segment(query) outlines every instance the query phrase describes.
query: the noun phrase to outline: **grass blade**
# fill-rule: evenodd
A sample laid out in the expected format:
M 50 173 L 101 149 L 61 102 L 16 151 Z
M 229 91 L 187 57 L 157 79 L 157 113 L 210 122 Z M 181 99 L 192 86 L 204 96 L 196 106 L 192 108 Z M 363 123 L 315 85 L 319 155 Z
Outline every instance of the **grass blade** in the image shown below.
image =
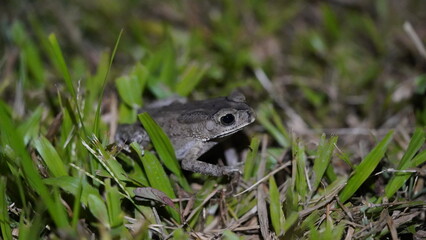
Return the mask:
M 347 201 L 358 189 L 370 175 L 374 170 L 380 161 L 383 157 L 387 149 L 387 147 L 392 139 L 394 131 L 390 131 L 379 143 L 362 161 L 354 171 L 354 174 L 350 177 L 346 186 L 342 190 L 339 195 L 340 201 L 343 202 Z
M 62 160 L 56 150 L 48 140 L 43 136 L 42 136 L 34 141 L 34 145 L 35 147 L 42 157 L 47 166 L 53 175 L 54 177 L 67 176 L 67 171 L 65 166 L 62 161 Z
M 43 85 L 45 80 L 45 75 L 43 63 L 38 46 L 31 38 L 25 28 L 23 24 L 19 21 L 15 21 L 11 28 L 11 36 L 13 40 L 21 49 L 22 56 L 24 60 L 24 64 L 29 67 L 28 68 L 37 84 L 38 85 Z
M 136 109 L 142 106 L 142 91 L 143 87 L 141 83 L 137 77 L 132 75 L 130 76 L 125 76 L 119 77 L 116 81 L 116 86 L 119 94 L 124 103 L 130 106 L 134 109 Z
M 295 163 L 293 166 L 293 173 L 295 177 L 293 179 L 293 184 L 294 188 L 299 195 L 302 199 L 305 198 L 308 190 L 308 188 L 306 176 L 306 163 L 307 159 L 305 151 L 305 148 L 301 142 L 294 142 L 293 144 L 293 148 L 292 150 L 294 155 L 293 162 Z
M 102 90 L 101 90 L 97 107 L 96 111 L 94 124 L 93 131 L 96 135 L 96 136 L 100 137 L 99 136 L 98 132 L 99 128 L 100 110 L 101 108 L 103 96 L 109 73 L 119 44 L 123 31 L 123 29 L 121 29 L 121 30 L 115 44 L 106 73 L 104 79 L 102 86 Z
M 26 180 L 35 192 L 37 192 L 47 208 L 49 213 L 57 227 L 65 227 L 69 226 L 68 219 L 66 215 L 65 210 L 62 205 L 56 203 L 54 199 L 52 199 L 51 194 L 46 186 L 42 181 L 41 177 L 36 169 L 32 160 L 24 144 L 23 138 L 18 132 L 13 124 L 11 119 L 6 110 L 3 104 L 0 104 L 0 119 L 1 133 L 5 135 L 6 142 L 2 144 L 9 144 L 10 146 L 15 152 L 20 161 L 21 166 Z
M 223 239 L 226 240 L 238 240 L 240 239 L 237 234 L 236 234 L 229 230 L 225 230 L 223 233 Z
M 415 167 L 416 167 L 424 163 L 425 161 L 426 163 L 426 150 L 422 152 L 412 159 L 414 160 L 410 161 L 412 162 L 412 166 Z
M 177 198 L 174 192 L 169 178 L 164 170 L 162 165 L 155 155 L 150 152 L 145 152 L 143 157 L 139 145 L 132 143 L 131 146 L 138 154 L 143 165 L 151 187 L 159 190 L 165 193 L 169 198 L 173 199 Z M 170 214 L 176 221 L 180 222 L 180 217 L 177 211 L 173 208 L 166 206 L 167 210 Z
M 283 228 L 283 232 L 286 233 L 290 228 L 296 224 L 298 219 L 299 219 L 299 214 L 296 212 L 292 212 L 294 213 L 291 213 L 289 217 L 288 217 L 284 223 Z
M 385 193 L 387 198 L 391 198 L 395 193 L 398 189 L 400 189 L 409 178 L 412 174 L 413 173 L 409 173 L 405 172 L 401 174 L 400 173 L 396 173 L 391 179 L 385 188 Z M 408 167 L 405 167 L 398 170 L 405 170 L 409 168 L 414 168 L 426 162 L 426 151 L 423 151 L 414 157 L 409 163 Z
M 266 129 L 282 147 L 289 147 L 291 141 L 289 135 L 285 129 L 285 128 L 282 123 L 283 122 L 280 118 L 271 104 L 264 104 L 260 109 L 260 110 L 257 115 L 257 119 Z
M 191 93 L 201 80 L 207 69 L 207 65 L 201 66 L 197 65 L 199 64 L 189 64 L 185 70 L 185 71 L 181 77 L 181 79 L 178 83 L 176 87 L 176 93 L 177 93 L 181 96 L 188 96 L 190 92 Z
M 99 195 L 98 190 L 91 185 L 85 180 L 83 180 L 79 177 L 65 176 L 61 177 L 55 178 L 49 178 L 43 179 L 44 183 L 53 187 L 58 187 L 74 196 L 79 196 L 80 194 L 79 201 L 81 201 L 84 205 L 88 205 L 88 201 L 89 195 Z
M 423 129 L 418 128 L 415 131 L 406 151 L 403 156 L 396 170 L 405 170 L 409 168 L 414 168 L 418 166 L 417 159 L 421 159 L 426 160 L 426 150 L 416 156 L 415 160 L 413 158 L 419 150 L 425 143 L 425 133 Z M 400 189 L 405 182 L 412 174 L 409 173 L 401 174 L 396 173 L 390 180 L 388 184 L 386 185 L 385 190 L 385 194 L 388 199 L 392 197 L 398 189 Z
M 41 120 L 43 111 L 43 109 L 40 105 L 25 121 L 17 128 L 20 133 L 24 138 L 24 143 L 28 145 L 29 141 L 35 138 L 39 135 L 40 129 Z
M 123 166 L 119 164 L 115 158 L 111 153 L 112 152 L 107 151 L 97 138 L 93 134 L 91 141 L 91 145 L 84 141 L 81 142 L 86 148 L 98 161 L 121 188 L 125 192 L 129 195 L 126 191 L 121 181 L 127 180 L 127 173 L 123 170 Z
M 82 203 L 81 201 L 83 192 L 83 186 L 82 181 L 83 183 L 83 177 L 82 177 L 78 180 L 80 180 L 78 186 L 77 194 L 73 195 L 75 196 L 75 199 L 72 210 L 73 214 L 71 221 L 71 224 L 72 228 L 76 228 L 78 224 L 78 222 L 80 218 Z
M 423 129 L 417 128 L 415 131 L 407 149 L 400 162 L 398 166 L 398 169 L 404 169 L 408 167 L 409 165 L 410 160 L 414 157 L 418 150 L 424 145 L 425 141 L 425 137 L 426 133 Z
M 54 59 L 52 59 L 52 61 L 57 69 L 61 74 L 64 79 L 67 88 L 73 98 L 76 99 L 76 92 L 72 82 L 71 77 L 65 62 L 63 55 L 56 37 L 54 34 L 50 34 L 48 38 L 49 38 L 49 40 Z
M 312 189 L 314 191 L 317 189 L 326 170 L 329 165 L 334 148 L 338 138 L 336 136 L 332 137 L 328 142 L 325 138 L 325 135 L 322 135 L 319 146 L 318 145 L 317 157 L 314 162 L 313 171 L 314 176 L 313 180 Z
M 96 194 L 89 194 L 88 197 L 88 207 L 91 213 L 104 225 L 108 223 L 108 213 L 106 205 L 104 199 Z
M 71 95 L 74 101 L 81 126 L 82 127 L 84 136 L 87 137 L 87 133 L 84 124 L 77 98 L 77 95 L 74 87 L 72 81 L 69 71 L 66 64 L 61 50 L 58 42 L 55 35 L 54 34 L 50 34 L 48 38 L 49 38 L 50 47 L 51 51 L 51 56 L 55 59 L 51 59 L 57 69 L 61 74 L 64 79 L 67 89 Z
M 122 225 L 123 221 L 124 215 L 121 210 L 121 196 L 116 186 L 111 186 L 111 184 L 110 179 L 106 179 L 105 183 L 106 201 L 106 207 L 107 205 L 109 223 L 112 228 L 116 228 Z
M 144 128 L 147 132 L 161 160 L 167 168 L 175 174 L 178 178 L 179 183 L 185 190 L 190 191 L 190 188 L 182 172 L 174 151 L 173 147 L 170 141 L 167 136 L 161 128 L 160 125 L 159 127 L 147 112 L 138 115 L 141 122 Z
M 269 206 L 271 222 L 274 230 L 277 236 L 281 235 L 283 227 L 283 224 L 285 220 L 284 214 L 281 206 L 280 195 L 274 177 L 270 177 L 269 180 L 269 188 L 270 206 Z
M 260 138 L 256 136 L 257 137 L 253 137 L 249 148 L 250 150 L 247 155 L 246 160 L 244 164 L 244 172 L 243 179 L 247 181 L 248 180 L 252 177 L 253 177 L 255 165 L 256 165 L 256 160 L 260 143 Z
M 2 238 L 6 240 L 10 240 L 13 239 L 12 236 L 12 232 L 10 227 L 10 223 L 8 213 L 8 206 L 6 198 L 7 198 L 6 193 L 6 178 L 2 176 L 1 178 L 0 176 L 0 180 L 2 184 L 0 184 L 0 223 L 1 233 Z

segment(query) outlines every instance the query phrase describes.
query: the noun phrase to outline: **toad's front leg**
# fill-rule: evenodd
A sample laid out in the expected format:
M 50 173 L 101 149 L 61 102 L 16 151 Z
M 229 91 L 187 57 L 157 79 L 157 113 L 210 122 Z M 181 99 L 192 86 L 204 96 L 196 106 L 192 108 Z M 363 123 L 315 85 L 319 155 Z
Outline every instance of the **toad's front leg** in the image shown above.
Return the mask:
M 204 146 L 193 146 L 182 160 L 181 164 L 182 168 L 186 170 L 203 174 L 207 175 L 216 176 L 231 175 L 235 173 L 240 173 L 240 170 L 238 168 L 231 166 L 220 166 L 196 160 L 207 150 L 211 149 Z

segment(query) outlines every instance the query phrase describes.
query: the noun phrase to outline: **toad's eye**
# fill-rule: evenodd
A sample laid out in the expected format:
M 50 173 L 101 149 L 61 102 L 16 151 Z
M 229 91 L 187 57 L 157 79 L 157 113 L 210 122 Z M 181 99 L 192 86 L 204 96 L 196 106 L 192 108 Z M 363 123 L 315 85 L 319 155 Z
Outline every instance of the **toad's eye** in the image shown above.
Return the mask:
M 223 116 L 220 118 L 220 122 L 224 125 L 227 126 L 231 125 L 235 122 L 235 118 L 233 114 L 227 114 Z

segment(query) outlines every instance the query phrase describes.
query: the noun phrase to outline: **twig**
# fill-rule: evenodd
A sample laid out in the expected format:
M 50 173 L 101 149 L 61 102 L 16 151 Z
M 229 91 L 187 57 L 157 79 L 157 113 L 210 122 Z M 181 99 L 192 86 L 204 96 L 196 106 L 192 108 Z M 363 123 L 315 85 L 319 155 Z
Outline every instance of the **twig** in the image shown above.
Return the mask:
M 375 174 L 374 176 L 380 175 L 381 174 L 385 172 L 390 173 L 415 173 L 418 171 L 416 170 L 409 170 L 411 169 L 403 170 L 398 170 L 391 168 L 387 168 L 389 169 L 386 169 Z

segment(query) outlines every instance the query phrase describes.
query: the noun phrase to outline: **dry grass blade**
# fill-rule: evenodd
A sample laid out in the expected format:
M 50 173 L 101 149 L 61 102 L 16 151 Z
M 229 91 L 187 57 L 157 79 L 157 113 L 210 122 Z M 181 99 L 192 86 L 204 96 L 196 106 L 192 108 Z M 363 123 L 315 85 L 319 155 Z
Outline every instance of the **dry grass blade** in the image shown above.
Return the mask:
M 339 191 L 345 186 L 344 184 L 340 184 L 334 189 L 326 196 L 324 196 L 322 201 L 318 203 L 317 203 L 312 207 L 304 209 L 303 210 L 299 212 L 300 217 L 302 218 L 308 215 L 314 211 L 323 207 L 330 203 L 338 194 Z
M 250 219 L 254 216 L 257 215 L 257 206 L 254 206 L 253 208 L 246 212 L 246 214 L 241 217 L 236 221 L 235 222 L 231 222 L 231 224 L 227 229 L 233 230 L 237 228 L 243 223 Z M 256 224 L 256 226 L 250 226 L 253 228 L 259 228 L 259 225 Z
M 347 231 L 347 232 L 346 236 L 344 240 L 351 240 L 353 239 L 354 229 L 355 228 L 349 227 Z
M 247 192 L 253 190 L 255 187 L 264 182 L 272 176 L 284 169 L 291 165 L 291 162 L 286 162 L 286 163 L 282 165 L 273 171 L 266 175 L 264 177 L 260 179 L 248 188 L 239 193 L 238 193 L 232 196 L 236 197 L 246 193 Z
M 406 31 L 409 36 L 415 45 L 421 56 L 426 59 L 426 50 L 421 40 L 418 35 L 415 31 L 410 22 L 406 21 L 403 26 L 405 31 Z
M 398 236 L 397 232 L 396 227 L 391 216 L 387 215 L 387 224 L 389 231 L 390 229 L 391 235 L 393 240 L 397 240 L 399 239 Z
M 269 226 L 268 213 L 265 200 L 266 198 L 266 194 L 264 190 L 262 189 L 264 188 L 263 184 L 262 184 L 258 186 L 257 193 L 257 199 L 258 203 L 257 204 L 257 208 L 258 212 L 257 212 L 259 224 L 261 232 L 263 239 L 271 239 L 271 234 L 269 230 Z

